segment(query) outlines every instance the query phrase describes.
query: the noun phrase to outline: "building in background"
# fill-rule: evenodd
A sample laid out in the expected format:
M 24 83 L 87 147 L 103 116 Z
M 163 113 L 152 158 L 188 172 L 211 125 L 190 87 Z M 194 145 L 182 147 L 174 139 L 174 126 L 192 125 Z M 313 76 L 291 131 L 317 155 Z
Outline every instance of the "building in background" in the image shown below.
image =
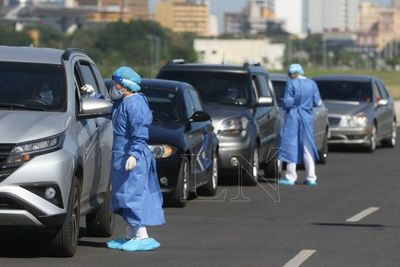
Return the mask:
M 358 30 L 359 2 L 358 0 L 307 0 L 308 4 L 306 4 L 307 10 L 307 29 L 312 33 L 321 33 L 324 31 L 332 31 L 353 32 Z
M 219 28 L 217 16 L 211 14 L 209 17 L 209 26 L 208 35 L 211 36 L 215 37 L 219 35 Z
M 175 32 L 193 32 L 201 36 L 209 36 L 209 5 L 207 1 L 173 0 L 163 0 L 156 4 L 154 19 L 164 27 L 168 28 Z
M 248 0 L 245 6 L 241 12 L 233 13 L 225 13 L 224 20 L 224 32 L 228 34 L 232 34 L 236 36 L 241 36 L 250 34 L 253 35 L 264 35 L 269 33 L 280 32 L 282 31 L 282 27 L 283 21 L 276 19 L 274 10 L 275 6 L 275 0 Z
M 194 48 L 198 55 L 198 61 L 201 63 L 218 64 L 222 63 L 227 64 L 242 64 L 246 62 L 256 63 L 257 62 L 261 64 L 268 69 L 279 70 L 283 69 L 283 64 L 285 44 L 273 44 L 267 39 L 199 39 L 194 40 Z
M 309 15 L 308 12 L 308 0 L 278 0 L 274 2 L 275 14 L 275 18 L 279 20 L 284 22 L 283 26 L 284 30 L 288 32 L 299 36 L 303 36 L 307 33 L 308 23 L 307 19 Z M 331 2 L 336 2 L 335 0 Z M 325 1 L 321 0 L 319 1 Z

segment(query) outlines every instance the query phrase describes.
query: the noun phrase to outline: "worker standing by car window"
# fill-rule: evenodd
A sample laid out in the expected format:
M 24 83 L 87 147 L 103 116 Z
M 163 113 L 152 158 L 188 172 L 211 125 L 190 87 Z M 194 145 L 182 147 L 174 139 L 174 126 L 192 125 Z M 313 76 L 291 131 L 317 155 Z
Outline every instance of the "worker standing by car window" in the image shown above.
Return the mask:
M 303 161 L 306 169 L 307 176 L 303 184 L 313 186 L 317 185 L 317 177 L 315 171 L 315 162 L 318 158 L 318 155 L 313 136 L 313 107 L 321 105 L 321 100 L 318 88 L 314 81 L 303 76 L 304 72 L 302 66 L 298 64 L 291 64 L 288 69 L 288 74 L 290 78 L 286 84 L 283 102 L 283 107 L 285 114 L 283 125 L 280 136 L 279 159 L 287 163 L 285 177 L 280 180 L 278 184 L 285 185 L 294 185 L 297 179 L 296 165 Z
M 152 115 L 146 97 L 139 92 L 141 79 L 139 75 L 129 67 L 120 67 L 114 73 L 111 79 L 115 82 L 112 95 L 114 99 L 121 97 L 115 101 L 112 119 L 114 131 L 112 169 L 112 206 L 113 212 L 121 216 L 128 224 L 125 238 L 108 241 L 107 246 L 110 248 L 128 251 L 140 251 L 157 249 L 160 245 L 155 239 L 148 237 L 146 227 L 165 223 L 164 213 L 162 207 L 163 200 L 157 176 L 154 155 L 147 145 L 149 127 L 152 121 Z

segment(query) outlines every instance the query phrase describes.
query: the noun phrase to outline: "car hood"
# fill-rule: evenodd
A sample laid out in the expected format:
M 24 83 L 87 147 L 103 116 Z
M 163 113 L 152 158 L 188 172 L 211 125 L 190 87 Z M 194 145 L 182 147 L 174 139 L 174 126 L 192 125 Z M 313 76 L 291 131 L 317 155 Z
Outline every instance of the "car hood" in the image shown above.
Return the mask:
M 364 112 L 372 107 L 374 105 L 371 103 L 358 102 L 340 101 L 324 101 L 325 104 L 328 109 L 328 113 L 330 114 L 343 115 L 355 115 L 361 112 Z
M 19 143 L 44 138 L 58 134 L 66 130 L 67 126 L 67 116 L 65 113 L 51 112 L 23 111 L 15 110 L 0 110 L 0 127 L 1 131 L 0 138 L 0 143 Z
M 171 122 L 165 123 L 167 122 L 158 122 L 152 124 L 149 129 L 149 142 L 148 140 L 149 145 L 156 144 L 169 144 L 178 147 L 182 148 L 184 146 L 186 139 L 185 141 L 184 135 L 185 129 L 184 125 L 177 123 Z
M 238 117 L 244 116 L 249 118 L 250 114 L 250 109 L 247 107 L 240 106 L 226 105 L 211 103 L 206 103 L 208 104 L 203 104 L 203 107 L 206 112 L 211 116 L 214 128 L 216 128 L 216 130 L 220 122 L 227 118 Z

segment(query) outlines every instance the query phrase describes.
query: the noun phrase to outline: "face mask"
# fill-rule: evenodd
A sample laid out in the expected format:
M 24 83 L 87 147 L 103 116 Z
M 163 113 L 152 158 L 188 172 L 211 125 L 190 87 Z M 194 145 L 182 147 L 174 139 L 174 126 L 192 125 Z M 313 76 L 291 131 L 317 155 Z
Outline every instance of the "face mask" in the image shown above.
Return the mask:
M 123 96 L 122 92 L 121 91 L 121 90 L 116 89 L 115 86 L 111 89 L 110 96 L 112 100 L 116 100 L 122 98 Z
M 52 91 L 44 91 L 40 93 L 40 100 L 48 105 L 51 105 L 53 101 L 53 98 Z

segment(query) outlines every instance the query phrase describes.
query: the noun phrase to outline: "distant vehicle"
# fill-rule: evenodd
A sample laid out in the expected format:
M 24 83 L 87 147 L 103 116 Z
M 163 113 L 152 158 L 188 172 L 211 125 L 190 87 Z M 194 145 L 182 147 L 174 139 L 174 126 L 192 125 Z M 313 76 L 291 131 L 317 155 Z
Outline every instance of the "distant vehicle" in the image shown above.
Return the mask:
M 319 157 L 318 163 L 324 164 L 327 163 L 328 153 L 328 141 L 330 133 L 329 128 L 328 113 L 328 109 L 323 102 L 322 105 L 313 109 L 314 137 Z M 278 100 L 278 104 L 280 108 L 280 118 L 281 122 L 278 124 L 282 127 L 284 112 L 281 107 L 282 105 L 281 99 L 283 99 L 286 82 L 289 77 L 285 74 L 270 74 L 270 78 L 273 85 L 276 96 Z
M 101 99 L 81 98 L 79 87 L 88 84 L 92 85 L 96 93 L 108 96 L 100 73 L 92 59 L 83 51 L 78 49 L 61 50 L 44 48 L 0 46 L 0 211 L 0 227 L 29 227 L 29 229 L 45 229 L 50 236 L 48 240 L 48 251 L 55 256 L 72 256 L 76 251 L 79 237 L 80 217 L 86 214 L 86 226 L 88 235 L 105 237 L 112 235 L 114 224 L 113 216 L 110 206 L 110 178 L 112 135 L 112 126 L 109 117 L 113 105 L 109 101 Z
M 354 75 L 326 75 L 313 78 L 318 84 L 321 96 L 328 108 L 328 114 L 331 132 L 331 136 L 329 140 L 329 145 L 357 145 L 365 147 L 368 151 L 373 152 L 378 144 L 389 147 L 395 147 L 396 143 L 396 117 L 393 100 L 386 89 L 384 85 L 378 78 L 370 76 Z
M 243 181 L 250 185 L 256 185 L 259 171 L 263 168 L 266 178 L 279 178 L 282 170 L 282 163 L 276 158 L 277 146 L 277 135 L 276 128 L 278 108 L 268 73 L 258 64 L 231 65 L 219 64 L 212 65 L 204 64 L 194 64 L 174 61 L 162 67 L 157 77 L 163 79 L 184 81 L 192 85 L 198 92 L 204 104 L 204 109 L 211 115 L 213 124 L 219 141 L 219 172 L 230 177 L 238 177 L 239 166 L 243 168 Z
M 185 206 L 190 192 L 213 197 L 217 193 L 218 178 L 218 141 L 214 132 L 210 116 L 204 111 L 198 95 L 191 85 L 183 82 L 154 79 L 143 79 L 141 83 L 141 92 L 147 97 L 153 116 L 153 121 L 149 131 L 149 139 L 148 143 L 156 158 L 157 164 L 157 171 L 166 205 L 181 207 Z M 112 80 L 105 79 L 105 83 L 111 88 Z

